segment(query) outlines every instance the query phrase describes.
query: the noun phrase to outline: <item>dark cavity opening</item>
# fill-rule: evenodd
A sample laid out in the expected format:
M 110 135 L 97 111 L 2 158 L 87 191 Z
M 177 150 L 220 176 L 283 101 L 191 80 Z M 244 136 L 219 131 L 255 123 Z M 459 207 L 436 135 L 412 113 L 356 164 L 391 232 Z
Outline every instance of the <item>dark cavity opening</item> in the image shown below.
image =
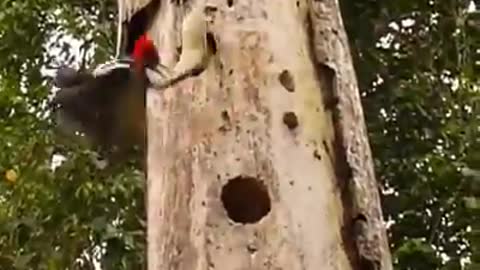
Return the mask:
M 247 223 L 256 223 L 269 213 L 271 209 L 271 204 L 268 192 L 266 186 L 256 178 L 243 176 L 238 176 L 228 181 L 228 183 L 222 188 L 221 197 L 222 202 L 226 210 L 228 217 L 235 222 L 246 224 Z
M 152 22 L 155 15 L 160 9 L 161 0 L 153 0 L 143 8 L 138 11 L 133 15 L 128 23 L 126 23 L 126 31 L 123 37 L 125 45 L 125 52 L 129 55 L 133 52 L 133 48 L 136 40 L 150 28 Z
M 210 32 L 207 32 L 206 35 L 206 39 L 207 45 L 210 51 L 214 54 L 218 53 L 217 52 L 217 47 L 214 35 Z
M 294 80 L 291 74 L 288 70 L 283 70 L 280 74 L 278 78 L 279 81 L 285 89 L 289 92 L 293 92 L 295 91 L 295 87 Z
M 283 120 L 284 124 L 291 130 L 295 129 L 299 125 L 297 116 L 296 115 L 294 112 L 286 112 L 285 114 L 284 112 Z

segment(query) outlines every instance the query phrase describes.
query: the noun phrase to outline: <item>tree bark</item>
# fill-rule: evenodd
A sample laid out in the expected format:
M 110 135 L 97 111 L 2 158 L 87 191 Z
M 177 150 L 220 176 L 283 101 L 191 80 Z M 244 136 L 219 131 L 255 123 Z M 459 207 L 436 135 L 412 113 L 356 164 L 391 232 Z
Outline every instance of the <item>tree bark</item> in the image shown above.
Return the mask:
M 148 265 L 150 270 L 165 269 L 233 269 L 343 269 L 365 269 L 365 261 L 377 269 L 391 269 L 391 261 L 382 220 L 380 204 L 356 81 L 337 1 L 278 0 L 274 1 L 250 0 L 208 0 L 207 5 L 208 28 L 214 41 L 215 52 L 204 72 L 163 91 L 149 90 L 147 95 L 148 143 L 147 199 L 148 209 Z M 178 58 L 182 18 L 196 2 L 190 1 L 183 5 L 164 0 L 150 32 L 161 49 L 162 62 L 171 66 Z

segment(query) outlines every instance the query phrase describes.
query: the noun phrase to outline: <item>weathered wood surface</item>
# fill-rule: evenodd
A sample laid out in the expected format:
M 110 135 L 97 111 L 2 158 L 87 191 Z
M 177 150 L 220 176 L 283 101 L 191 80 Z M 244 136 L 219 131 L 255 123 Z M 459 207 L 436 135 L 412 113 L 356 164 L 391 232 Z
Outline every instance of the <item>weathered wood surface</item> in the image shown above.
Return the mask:
M 366 190 L 364 205 L 352 200 L 350 187 L 371 188 L 375 182 L 361 109 L 347 43 L 336 4 L 330 1 L 258 0 L 242 0 L 224 1 L 207 1 L 209 29 L 216 41 L 216 53 L 203 73 L 164 91 L 149 91 L 147 98 L 148 136 L 148 262 L 150 270 L 157 269 L 292 269 L 354 269 L 358 262 L 350 222 L 359 210 L 376 226 L 381 219 L 377 190 Z M 150 32 L 159 46 L 165 63 L 172 66 L 178 57 L 180 26 L 184 10 L 171 1 L 164 1 Z M 239 177 L 243 180 L 252 178 L 262 184 L 234 186 L 234 192 L 222 197 L 222 190 L 230 180 Z M 381 252 L 386 242 L 383 230 L 378 230 L 377 238 Z M 230 218 L 222 200 L 226 198 L 234 206 Z M 231 218 L 251 221 L 262 214 L 268 211 L 260 220 L 250 223 L 233 222 Z M 260 185 L 266 188 L 270 205 L 266 205 Z M 390 257 L 385 254 L 382 269 L 389 269 Z M 340 109 L 341 122 L 337 121 L 336 107 Z M 339 155 L 343 149 L 346 156 Z

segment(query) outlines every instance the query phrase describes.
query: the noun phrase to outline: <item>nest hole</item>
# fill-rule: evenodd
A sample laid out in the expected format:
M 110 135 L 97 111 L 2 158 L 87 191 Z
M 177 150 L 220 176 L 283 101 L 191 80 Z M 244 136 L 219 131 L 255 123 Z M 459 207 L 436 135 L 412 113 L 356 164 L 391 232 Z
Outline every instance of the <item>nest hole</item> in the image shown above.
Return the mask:
M 124 37 L 125 46 L 126 54 L 130 55 L 133 51 L 134 45 L 136 40 L 150 28 L 154 18 L 157 13 L 160 9 L 161 5 L 161 0 L 151 0 L 146 6 L 135 12 L 129 21 L 123 23 L 126 27 Z
M 269 195 L 266 187 L 262 182 L 257 179 L 252 177 L 239 176 L 229 180 L 223 187 L 221 194 L 221 200 L 229 218 L 235 222 L 246 224 L 247 223 L 255 223 L 259 221 L 269 213 L 271 209 L 271 204 Z

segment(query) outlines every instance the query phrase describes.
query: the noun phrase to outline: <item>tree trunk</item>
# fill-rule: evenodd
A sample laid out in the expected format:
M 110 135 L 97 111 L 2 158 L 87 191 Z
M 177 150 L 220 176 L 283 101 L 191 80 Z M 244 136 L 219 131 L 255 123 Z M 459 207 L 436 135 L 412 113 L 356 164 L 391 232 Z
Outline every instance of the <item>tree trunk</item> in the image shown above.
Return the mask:
M 150 270 L 167 269 L 198 270 L 281 269 L 295 270 L 366 269 L 365 264 L 373 265 L 374 269 L 391 269 L 391 261 L 384 229 L 379 199 L 357 86 L 337 1 L 277 0 L 273 1 L 251 0 L 209 0 L 206 6 L 211 45 L 216 51 L 204 72 L 163 91 L 149 90 L 147 97 L 148 141 L 148 264 Z M 184 5 L 164 0 L 150 32 L 161 49 L 162 59 L 169 66 L 175 63 L 181 43 L 181 22 L 189 7 L 199 4 L 190 0 Z

